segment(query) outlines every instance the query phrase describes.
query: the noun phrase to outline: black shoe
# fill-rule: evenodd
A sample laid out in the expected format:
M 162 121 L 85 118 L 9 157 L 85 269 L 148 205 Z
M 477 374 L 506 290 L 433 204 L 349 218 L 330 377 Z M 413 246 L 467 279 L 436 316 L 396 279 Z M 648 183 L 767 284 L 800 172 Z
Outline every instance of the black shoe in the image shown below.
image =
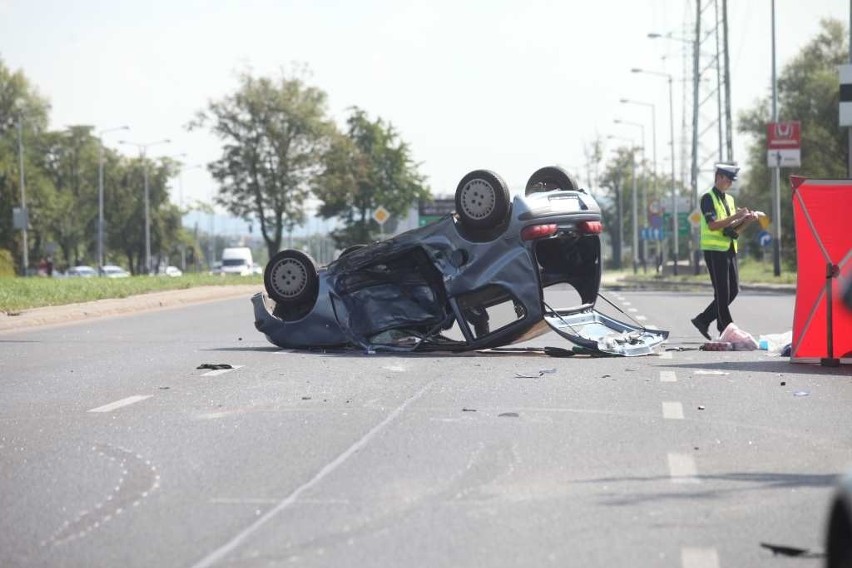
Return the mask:
M 702 325 L 698 317 L 697 317 L 690 320 L 695 327 L 707 340 L 711 340 L 711 337 L 708 331 L 709 329 L 709 325 Z

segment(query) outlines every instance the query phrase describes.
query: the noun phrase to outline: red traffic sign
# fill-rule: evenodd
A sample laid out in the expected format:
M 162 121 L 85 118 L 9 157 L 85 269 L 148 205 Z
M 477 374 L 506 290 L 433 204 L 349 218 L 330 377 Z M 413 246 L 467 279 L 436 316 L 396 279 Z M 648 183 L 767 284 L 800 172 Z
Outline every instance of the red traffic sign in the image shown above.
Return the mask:
M 801 148 L 801 123 L 798 121 L 767 123 L 767 150 L 797 150 Z

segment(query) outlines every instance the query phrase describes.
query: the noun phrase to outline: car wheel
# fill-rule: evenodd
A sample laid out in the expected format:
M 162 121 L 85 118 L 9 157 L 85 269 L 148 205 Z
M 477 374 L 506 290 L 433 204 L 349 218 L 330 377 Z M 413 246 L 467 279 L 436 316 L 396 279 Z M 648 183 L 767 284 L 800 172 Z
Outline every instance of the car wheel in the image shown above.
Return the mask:
M 528 180 L 525 190 L 525 195 L 528 195 L 539 192 L 545 192 L 557 189 L 574 191 L 578 189 L 578 185 L 572 176 L 566 171 L 560 167 L 556 166 L 548 166 L 537 170 Z
M 309 255 L 295 250 L 285 250 L 276 254 L 265 267 L 264 274 L 264 285 L 269 296 L 278 303 L 292 305 L 309 303 L 311 306 L 315 302 L 318 289 L 319 280 L 315 262 Z
M 496 173 L 485 170 L 477 170 L 467 174 L 458 185 L 455 196 L 456 211 L 463 226 L 470 229 L 479 230 L 495 228 L 505 221 L 509 211 L 509 192 L 505 183 Z

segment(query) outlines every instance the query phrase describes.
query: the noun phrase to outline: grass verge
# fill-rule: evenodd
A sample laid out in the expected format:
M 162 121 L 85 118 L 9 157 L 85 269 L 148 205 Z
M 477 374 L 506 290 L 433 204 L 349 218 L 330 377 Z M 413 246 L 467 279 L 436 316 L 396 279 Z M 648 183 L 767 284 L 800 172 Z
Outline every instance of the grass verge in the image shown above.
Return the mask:
M 200 286 L 214 286 L 255 284 L 262 285 L 262 277 L 257 275 L 245 277 L 227 277 L 202 274 L 186 274 L 176 278 L 160 276 L 136 276 L 118 279 L 102 278 L 0 278 L 0 312 L 16 312 L 27 309 L 76 303 L 112 298 L 122 298 L 145 293 L 185 289 Z

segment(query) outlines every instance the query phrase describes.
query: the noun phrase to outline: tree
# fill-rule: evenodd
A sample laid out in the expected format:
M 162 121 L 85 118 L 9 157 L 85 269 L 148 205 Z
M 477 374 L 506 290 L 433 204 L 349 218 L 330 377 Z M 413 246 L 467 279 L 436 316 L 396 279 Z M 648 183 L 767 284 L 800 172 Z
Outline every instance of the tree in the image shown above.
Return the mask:
M 347 121 L 347 135 L 336 136 L 324 157 L 325 170 L 312 183 L 313 192 L 322 203 L 318 212 L 323 218 L 339 217 L 343 222 L 345 227 L 332 233 L 336 246 L 341 249 L 351 245 L 371 242 L 380 229 L 372 217 L 373 211 L 381 205 L 396 217 L 403 216 L 411 205 L 429 197 L 430 192 L 411 157 L 409 146 L 399 138 L 395 129 L 380 118 L 371 121 L 363 110 L 354 107 Z
M 155 266 L 159 266 L 165 255 L 174 254 L 181 239 L 181 217 L 178 206 L 169 202 L 168 180 L 176 175 L 179 169 L 179 163 L 169 158 L 161 158 L 156 160 L 141 156 L 133 158 L 124 158 L 119 161 L 118 167 L 120 175 L 115 182 L 105 186 L 105 215 L 110 221 L 106 228 L 106 239 L 110 246 L 122 251 L 133 274 L 145 273 L 145 232 L 144 187 L 145 170 L 147 169 L 148 181 L 151 250 Z
M 206 126 L 225 143 L 221 158 L 207 166 L 219 185 L 216 202 L 233 214 L 248 220 L 251 216 L 257 219 L 271 258 L 280 249 L 285 226 L 300 223 L 304 220 L 304 203 L 309 191 L 309 181 L 321 171 L 322 156 L 326 153 L 335 130 L 333 123 L 327 117 L 326 94 L 317 88 L 307 86 L 300 78 L 283 76 L 278 79 L 256 78 L 245 72 L 240 78 L 240 86 L 236 93 L 209 104 L 207 110 L 199 112 L 188 128 L 192 129 Z
M 23 144 L 25 149 L 24 156 L 25 185 L 28 195 L 39 186 L 36 176 L 30 177 L 35 170 L 31 151 L 32 143 L 46 128 L 49 110 L 49 104 L 46 99 L 42 98 L 21 71 L 12 72 L 0 58 L 0 248 L 12 251 L 16 264 L 20 266 L 21 252 L 21 233 L 12 226 L 12 211 L 14 207 L 19 207 L 21 194 L 18 143 L 18 123 L 22 124 Z
M 619 147 L 614 157 L 607 163 L 599 181 L 601 187 L 609 189 L 611 199 L 607 199 L 608 206 L 604 203 L 600 203 L 602 210 L 602 219 L 605 227 L 611 228 L 610 233 L 614 269 L 621 269 L 622 265 L 624 234 L 630 235 L 633 228 L 630 215 L 625 220 L 625 211 L 630 211 L 632 206 L 632 194 L 624 189 L 632 187 L 633 163 L 635 156 L 635 150 L 625 147 Z
M 786 263 L 795 263 L 796 246 L 792 220 L 791 187 L 787 181 L 790 175 L 801 175 L 814 178 L 846 178 L 846 131 L 838 126 L 839 84 L 837 66 L 846 62 L 848 55 L 847 34 L 840 20 L 821 20 L 821 30 L 782 71 L 778 81 L 778 99 L 779 121 L 800 121 L 802 128 L 801 168 L 781 168 L 781 199 L 782 254 Z M 767 166 L 766 125 L 772 121 L 769 98 L 765 98 L 739 116 L 739 132 L 751 135 L 755 142 L 748 150 L 748 175 L 741 184 L 738 204 L 765 211 L 771 215 L 773 208 L 771 192 L 771 171 Z

